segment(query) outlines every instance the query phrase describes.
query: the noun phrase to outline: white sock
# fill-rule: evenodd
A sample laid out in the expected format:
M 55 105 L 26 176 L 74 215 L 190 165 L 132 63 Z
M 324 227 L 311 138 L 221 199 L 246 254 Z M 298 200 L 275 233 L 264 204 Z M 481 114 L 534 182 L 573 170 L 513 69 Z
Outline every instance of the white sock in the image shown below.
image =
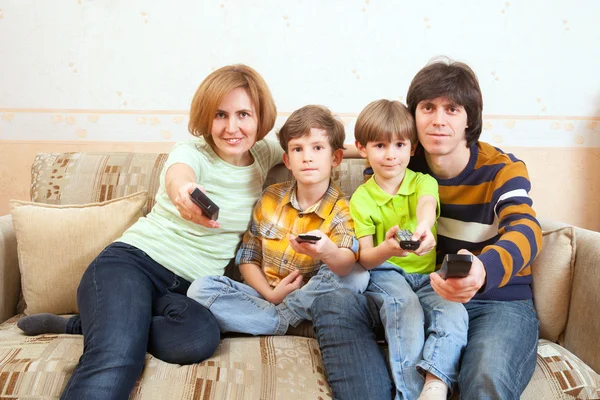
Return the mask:
M 446 400 L 448 391 L 448 386 L 440 380 L 431 380 L 426 382 L 420 395 L 418 400 Z

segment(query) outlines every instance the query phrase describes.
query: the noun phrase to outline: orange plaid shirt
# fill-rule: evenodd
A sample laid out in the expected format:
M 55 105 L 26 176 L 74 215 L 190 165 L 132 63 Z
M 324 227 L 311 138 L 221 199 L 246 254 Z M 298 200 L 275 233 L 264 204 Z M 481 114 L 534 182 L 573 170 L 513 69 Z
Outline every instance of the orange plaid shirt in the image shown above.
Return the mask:
M 358 243 L 354 233 L 354 226 L 350 214 L 348 201 L 338 187 L 332 181 L 321 200 L 306 210 L 300 210 L 296 196 L 296 181 L 290 181 L 272 185 L 265 190 L 255 206 L 249 229 L 245 234 L 236 258 L 236 264 L 253 264 L 261 266 L 269 284 L 274 287 L 286 276 L 294 270 L 299 268 L 305 282 L 317 273 L 321 265 L 321 261 L 304 254 L 296 253 L 289 244 L 289 234 L 296 235 L 314 230 L 319 230 L 329 237 L 338 247 L 351 249 L 358 261 Z

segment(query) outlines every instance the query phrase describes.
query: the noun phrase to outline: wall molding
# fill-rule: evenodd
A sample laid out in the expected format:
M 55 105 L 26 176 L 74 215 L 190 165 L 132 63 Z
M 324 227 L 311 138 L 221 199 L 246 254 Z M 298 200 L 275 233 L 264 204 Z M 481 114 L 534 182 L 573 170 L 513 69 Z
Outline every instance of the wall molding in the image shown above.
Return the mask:
M 42 114 L 87 114 L 114 115 L 189 115 L 189 110 L 168 110 L 164 109 L 152 110 L 130 109 L 76 109 L 44 108 L 0 108 L 0 113 Z M 520 115 L 498 114 L 484 114 L 483 119 L 512 120 L 562 120 L 585 121 L 600 121 L 600 116 L 579 116 L 557 115 Z M 354 118 L 358 117 L 359 113 L 347 112 L 334 112 L 335 115 L 342 117 Z M 285 111 L 280 111 L 277 116 L 288 117 L 293 112 Z

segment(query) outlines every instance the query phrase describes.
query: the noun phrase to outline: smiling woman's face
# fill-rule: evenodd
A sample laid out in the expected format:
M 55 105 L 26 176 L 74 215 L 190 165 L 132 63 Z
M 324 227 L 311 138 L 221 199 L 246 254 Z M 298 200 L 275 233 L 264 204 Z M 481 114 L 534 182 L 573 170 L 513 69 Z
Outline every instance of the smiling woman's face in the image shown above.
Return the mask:
M 256 110 L 248 94 L 244 88 L 236 88 L 227 94 L 220 103 L 214 117 L 211 132 L 212 140 L 214 144 L 212 147 L 219 157 L 230 164 L 242 166 L 252 164 L 252 159 L 249 153 L 250 148 L 255 144 L 257 136 L 258 122 Z

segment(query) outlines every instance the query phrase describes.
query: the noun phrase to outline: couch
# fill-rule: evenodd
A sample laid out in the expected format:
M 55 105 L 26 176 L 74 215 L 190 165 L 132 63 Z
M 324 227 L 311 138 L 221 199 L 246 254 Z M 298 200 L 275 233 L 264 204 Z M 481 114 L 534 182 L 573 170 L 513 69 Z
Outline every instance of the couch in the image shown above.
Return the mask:
M 76 313 L 75 291 L 80 277 L 90 260 L 104 247 L 139 217 L 151 210 L 160 172 L 167 154 L 130 153 L 46 153 L 37 155 L 32 165 L 31 202 L 11 201 L 11 214 L 0 217 L 0 319 L 5 322 L 0 325 L 0 399 L 53 399 L 59 397 L 82 352 L 82 336 L 48 334 L 28 338 L 15 325 L 24 313 L 53 312 L 67 315 Z M 541 253 L 532 266 L 534 277 L 534 300 L 541 322 L 536 371 L 521 399 L 600 398 L 600 343 L 600 265 L 600 233 L 543 219 L 544 245 Z M 145 367 L 131 395 L 131 399 L 329 399 L 332 395 L 312 328 L 307 322 L 282 337 L 224 336 L 215 355 L 200 364 L 185 366 L 164 363 L 148 354 Z M 346 159 L 334 172 L 334 178 L 349 195 L 362 181 L 362 159 Z M 266 185 L 287 178 L 287 169 L 277 166 L 269 175 Z M 233 276 L 236 270 L 230 266 L 226 272 Z

